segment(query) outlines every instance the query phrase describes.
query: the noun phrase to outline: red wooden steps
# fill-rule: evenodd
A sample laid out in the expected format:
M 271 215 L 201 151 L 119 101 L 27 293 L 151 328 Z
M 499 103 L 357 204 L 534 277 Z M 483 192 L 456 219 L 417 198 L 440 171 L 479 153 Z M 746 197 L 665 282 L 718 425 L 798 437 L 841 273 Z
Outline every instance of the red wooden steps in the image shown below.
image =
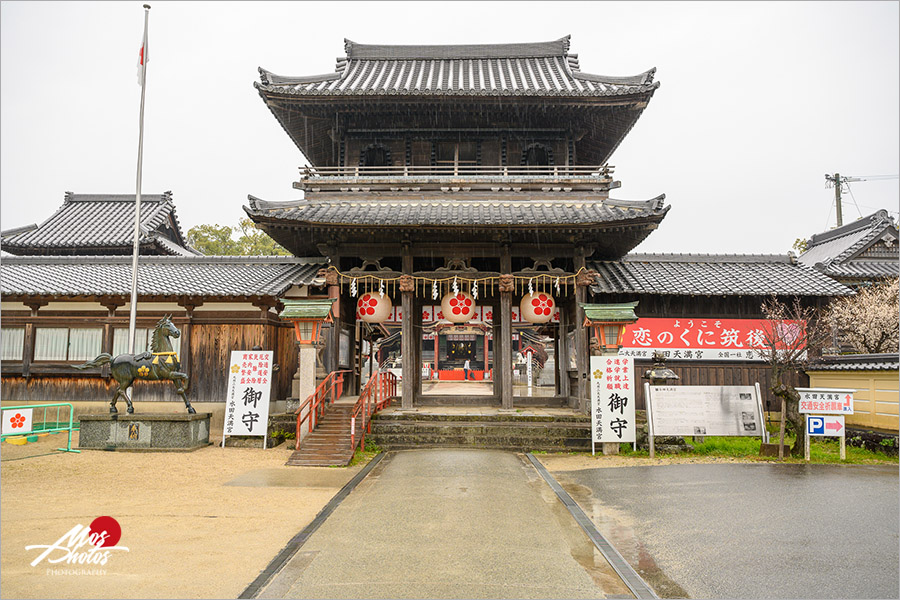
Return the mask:
M 354 451 L 350 447 L 351 441 L 350 430 L 351 414 L 355 405 L 333 405 L 326 410 L 316 429 L 302 440 L 299 450 L 295 450 L 285 464 L 291 466 L 346 466 L 353 457 Z

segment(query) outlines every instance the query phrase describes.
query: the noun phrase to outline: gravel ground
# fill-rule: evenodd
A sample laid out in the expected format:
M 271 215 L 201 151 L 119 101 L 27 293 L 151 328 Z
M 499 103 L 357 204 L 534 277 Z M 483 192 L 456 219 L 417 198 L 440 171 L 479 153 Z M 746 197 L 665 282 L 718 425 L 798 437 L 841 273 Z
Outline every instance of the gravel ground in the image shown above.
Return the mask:
M 53 451 L 65 445 L 65 434 L 54 434 L 23 446 L 2 443 L 0 479 L 0 595 L 5 598 L 235 598 L 260 573 L 289 539 L 306 526 L 343 485 L 361 468 L 311 468 L 283 466 L 290 452 L 283 445 L 269 450 L 209 447 L 186 453 L 149 453 L 84 451 L 79 454 Z M 26 545 L 53 544 L 78 524 L 87 526 L 99 516 L 112 516 L 123 530 L 118 545 L 129 549 L 110 553 L 107 565 L 48 564 L 54 553 L 32 568 L 31 563 L 43 550 L 25 550 Z

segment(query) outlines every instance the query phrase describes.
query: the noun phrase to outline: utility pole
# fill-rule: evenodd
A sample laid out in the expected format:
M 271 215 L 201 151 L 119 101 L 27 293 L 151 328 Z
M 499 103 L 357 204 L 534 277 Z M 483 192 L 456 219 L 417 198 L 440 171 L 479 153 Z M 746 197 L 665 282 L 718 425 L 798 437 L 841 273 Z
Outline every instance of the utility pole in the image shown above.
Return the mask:
M 842 214 L 842 201 L 841 203 L 842 184 L 846 183 L 877 180 L 881 180 L 898 179 L 899 175 L 886 175 L 864 176 L 860 177 L 854 176 L 846 176 L 842 178 L 838 172 L 833 175 L 825 174 L 827 185 L 833 185 L 835 189 L 836 219 L 837 223 L 836 227 L 841 227 L 843 223 Z
M 835 190 L 836 216 L 837 227 L 842 227 L 842 215 L 841 192 L 842 182 L 839 173 L 835 173 L 833 177 L 826 174 L 826 180 L 833 183 Z

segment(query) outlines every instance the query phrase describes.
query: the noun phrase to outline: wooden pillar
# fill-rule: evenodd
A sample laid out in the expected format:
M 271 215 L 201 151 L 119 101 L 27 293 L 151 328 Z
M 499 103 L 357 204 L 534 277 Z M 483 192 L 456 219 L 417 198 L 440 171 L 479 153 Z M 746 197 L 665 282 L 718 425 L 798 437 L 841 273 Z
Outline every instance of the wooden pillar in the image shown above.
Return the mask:
M 511 410 L 513 405 L 512 356 L 512 294 L 515 288 L 513 279 L 511 275 L 512 267 L 509 247 L 505 245 L 502 249 L 501 258 L 501 272 L 508 276 L 505 281 L 502 275 L 499 286 L 500 294 L 500 323 L 499 334 L 494 329 L 494 362 L 499 372 L 499 379 L 495 376 L 495 384 L 499 382 L 500 390 L 501 409 Z
M 414 406 L 415 385 L 416 379 L 414 375 L 415 367 L 415 346 L 413 322 L 413 299 L 414 291 L 401 291 L 402 305 L 401 350 L 402 372 L 403 377 L 401 401 L 401 410 L 412 410 Z M 402 270 L 405 275 L 413 275 L 413 259 L 408 242 L 402 245 Z
M 434 368 L 435 378 L 437 377 L 437 373 L 439 368 L 439 335 L 436 331 L 434 334 Z
M 501 325 L 499 333 L 499 349 L 497 345 L 497 338 L 495 334 L 495 361 L 498 365 L 500 376 L 499 380 L 500 386 L 501 408 L 506 409 L 513 409 L 512 354 L 512 292 L 500 292 L 500 303 Z M 499 362 L 496 356 L 499 352 Z
M 575 308 L 575 346 L 577 371 L 576 400 L 576 408 L 586 413 L 589 407 L 587 374 L 588 368 L 588 349 L 587 330 L 584 325 L 585 314 L 580 304 L 586 302 L 587 286 L 582 284 L 583 279 L 579 277 L 576 281 Z M 586 266 L 584 247 L 577 247 L 574 266 L 576 271 Z
M 324 365 L 326 374 L 338 370 L 339 366 L 340 336 L 342 322 L 341 317 L 341 298 L 339 280 L 338 274 L 334 270 L 328 269 L 325 275 L 328 288 L 328 297 L 336 299 L 332 307 L 333 322 L 328 331 L 326 342 L 329 349 L 328 353 L 329 357 L 328 364 Z
M 182 372 L 188 374 L 190 380 L 192 361 L 191 341 L 192 329 L 193 313 L 195 309 L 203 304 L 202 300 L 185 298 L 180 304 L 184 308 L 186 321 L 182 327 L 181 344 L 179 356 Z M 267 350 L 271 349 L 267 341 L 263 348 Z M 276 350 L 275 357 L 275 361 L 277 361 L 277 348 L 273 348 Z
M 30 370 L 34 357 L 36 332 L 35 331 L 35 323 L 37 320 L 40 307 L 47 305 L 49 301 L 41 300 L 33 300 L 33 301 L 23 303 L 31 309 L 31 318 L 25 326 L 24 337 L 24 343 L 22 367 L 22 375 L 26 378 L 30 377 Z
M 569 394 L 568 367 L 569 357 L 568 359 L 567 336 L 568 321 L 567 314 L 568 306 L 562 305 L 559 308 L 559 314 L 560 318 L 557 331 L 556 360 L 557 360 L 556 371 L 557 391 L 558 395 L 568 398 Z
M 100 301 L 102 307 L 107 308 L 107 319 L 104 324 L 103 338 L 101 344 L 101 352 L 112 354 L 114 345 L 114 333 L 113 320 L 118 307 L 123 306 L 128 303 L 124 299 L 118 298 L 108 298 Z M 101 367 L 101 376 L 108 379 L 111 375 L 110 364 L 108 363 Z

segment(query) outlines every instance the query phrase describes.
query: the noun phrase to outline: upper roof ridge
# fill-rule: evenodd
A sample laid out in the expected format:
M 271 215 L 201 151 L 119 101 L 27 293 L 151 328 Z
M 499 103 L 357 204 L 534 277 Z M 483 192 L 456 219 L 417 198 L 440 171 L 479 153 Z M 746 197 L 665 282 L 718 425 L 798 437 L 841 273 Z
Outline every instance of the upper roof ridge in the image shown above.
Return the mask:
M 893 224 L 892 220 L 884 208 L 870 215 L 861 218 L 855 221 L 833 229 L 828 231 L 812 235 L 808 242 L 810 246 L 818 245 L 826 241 L 840 237 L 867 228 L 879 225 L 883 222 Z
M 568 53 L 570 42 L 570 34 L 553 41 L 521 43 L 490 44 L 438 45 L 397 45 L 361 44 L 345 38 L 344 43 L 348 59 L 381 59 L 385 60 L 408 59 L 449 59 L 472 58 L 508 58 L 564 56 Z
M 739 254 L 669 253 L 629 253 L 622 258 L 623 261 L 683 262 L 710 263 L 722 262 L 739 263 L 794 263 L 790 254 Z

